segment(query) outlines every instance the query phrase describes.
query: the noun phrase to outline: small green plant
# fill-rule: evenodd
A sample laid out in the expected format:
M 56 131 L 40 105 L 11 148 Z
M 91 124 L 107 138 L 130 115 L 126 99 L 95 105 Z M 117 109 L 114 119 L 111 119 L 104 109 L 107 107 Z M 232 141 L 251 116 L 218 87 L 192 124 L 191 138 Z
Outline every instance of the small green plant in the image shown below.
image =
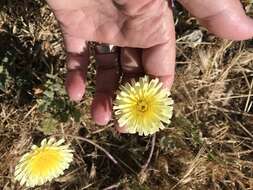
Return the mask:
M 202 135 L 200 128 L 197 126 L 193 127 L 195 128 L 191 128 L 191 136 L 194 147 L 195 145 L 196 147 L 201 145 L 203 144 Z
M 4 57 L 3 57 L 0 63 L 0 91 L 6 92 L 6 91 L 9 87 L 12 80 L 11 76 L 10 75 L 8 70 L 7 69 L 7 64 L 9 64 L 9 62 L 13 62 L 9 59 L 10 58 L 6 56 Z
M 56 119 L 53 118 L 51 114 L 47 114 L 41 123 L 39 128 L 37 129 L 39 130 L 45 134 L 45 135 L 49 135 L 53 134 L 56 130 L 59 123 Z
M 71 116 L 77 123 L 80 119 L 81 114 L 80 112 L 75 106 L 73 102 L 70 102 L 65 90 L 63 80 L 58 76 L 57 75 L 47 74 L 47 78 L 48 78 L 44 86 L 43 92 L 41 97 L 37 99 L 37 102 L 39 111 L 50 114 L 55 119 L 60 122 L 66 122 Z
M 197 124 L 192 123 L 188 118 L 181 116 L 177 117 L 175 117 L 174 120 L 173 126 L 178 128 L 179 126 L 182 129 L 187 137 L 188 138 L 189 138 L 193 146 L 196 147 L 202 144 L 203 143 L 201 130 L 199 125 Z M 182 133 L 181 135 L 183 135 Z

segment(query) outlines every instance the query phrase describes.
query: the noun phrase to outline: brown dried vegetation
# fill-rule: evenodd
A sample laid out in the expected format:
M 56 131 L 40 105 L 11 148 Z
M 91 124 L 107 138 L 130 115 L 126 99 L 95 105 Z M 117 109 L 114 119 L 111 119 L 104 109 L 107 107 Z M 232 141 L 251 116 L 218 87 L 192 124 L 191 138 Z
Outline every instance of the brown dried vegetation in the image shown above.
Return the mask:
M 89 107 L 94 89 L 94 65 L 90 65 L 88 78 L 90 84 L 85 99 L 78 104 L 74 105 L 67 100 L 66 94 L 62 92 L 65 69 L 65 54 L 59 29 L 53 15 L 43 1 L 22 0 L 18 1 L 10 0 L 1 0 L 0 5 L 0 175 L 0 189 L 24 189 L 14 181 L 13 174 L 14 168 L 21 155 L 29 150 L 32 143 L 37 143 L 43 138 L 49 135 L 62 136 L 71 142 L 76 151 L 74 162 L 65 175 L 46 185 L 34 189 L 166 189 L 195 190 L 212 189 L 216 190 L 231 189 L 253 190 L 253 44 L 252 40 L 241 42 L 235 42 L 217 39 L 198 26 L 198 23 L 178 6 L 175 15 L 177 34 L 177 72 L 172 94 L 175 101 L 175 109 L 172 124 L 165 130 L 157 134 L 154 145 L 151 138 L 132 135 L 119 135 L 113 129 L 113 122 L 102 128 L 95 125 L 91 120 L 89 114 Z M 143 168 L 150 154 L 151 146 L 155 148 L 147 168 Z M 249 15 L 253 14 L 252 5 L 245 4 Z M 116 165 L 112 160 L 117 160 Z

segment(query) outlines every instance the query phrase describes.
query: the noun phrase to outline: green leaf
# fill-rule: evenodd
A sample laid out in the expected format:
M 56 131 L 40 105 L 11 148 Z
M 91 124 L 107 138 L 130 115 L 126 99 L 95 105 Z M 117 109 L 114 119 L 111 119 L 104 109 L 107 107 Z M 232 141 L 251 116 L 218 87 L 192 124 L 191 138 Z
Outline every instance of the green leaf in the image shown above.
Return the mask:
M 4 66 L 2 65 L 0 65 L 0 73 L 1 75 L 4 71 Z
M 48 135 L 53 134 L 56 130 L 58 124 L 57 119 L 56 121 L 53 117 L 52 119 L 52 116 L 47 117 L 49 118 L 44 119 L 41 123 L 41 127 L 38 129 L 41 131 L 46 135 Z
M 74 118 L 75 122 L 79 122 L 81 117 L 81 112 L 77 109 L 74 108 L 72 111 L 72 117 Z
M 44 95 L 48 97 L 49 99 L 53 99 L 54 98 L 54 94 L 56 94 L 52 91 L 46 90 L 45 92 L 44 90 Z

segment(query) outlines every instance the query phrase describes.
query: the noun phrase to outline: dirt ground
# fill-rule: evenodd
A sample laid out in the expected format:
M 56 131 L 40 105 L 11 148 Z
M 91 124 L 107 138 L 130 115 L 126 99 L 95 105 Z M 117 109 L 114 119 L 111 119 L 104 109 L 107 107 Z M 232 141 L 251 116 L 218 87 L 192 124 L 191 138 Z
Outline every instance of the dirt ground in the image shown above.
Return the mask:
M 52 190 L 65 189 L 72 190 L 91 189 L 107 189 L 146 190 L 150 189 L 193 190 L 253 190 L 253 41 L 233 42 L 216 38 L 198 25 L 197 21 L 193 18 L 178 5 L 175 9 L 175 19 L 177 35 L 177 57 L 176 78 L 172 91 L 172 95 L 175 102 L 172 123 L 163 131 L 157 133 L 155 137 L 140 137 L 136 135 L 118 135 L 113 128 L 113 122 L 102 128 L 92 123 L 89 112 L 89 106 L 94 92 L 95 64 L 90 64 L 88 79 L 89 86 L 84 100 L 76 104 L 69 101 L 63 86 L 65 70 L 65 57 L 61 34 L 56 21 L 46 4 L 40 0 L 0 0 L 0 189 L 7 190 L 25 189 L 15 182 L 13 175 L 15 166 L 20 157 L 34 144 L 38 143 L 42 139 L 49 136 L 65 137 L 75 150 L 74 161 L 64 175 L 45 185 L 34 189 Z M 253 15 L 253 5 L 245 2 L 245 9 L 249 15 Z M 149 163 L 147 163 L 150 152 L 152 157 Z M 118 163 L 114 164 L 110 157 L 114 158 Z M 106 152 L 101 150 L 98 145 L 104 148 Z

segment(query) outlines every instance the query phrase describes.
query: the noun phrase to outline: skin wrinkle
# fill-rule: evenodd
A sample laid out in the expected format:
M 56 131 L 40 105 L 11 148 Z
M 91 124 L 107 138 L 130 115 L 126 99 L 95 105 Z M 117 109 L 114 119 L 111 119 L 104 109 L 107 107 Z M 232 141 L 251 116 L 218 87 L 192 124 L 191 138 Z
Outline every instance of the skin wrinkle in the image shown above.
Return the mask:
M 170 31 L 166 25 L 165 22 L 161 21 L 161 17 L 158 15 L 159 16 L 150 17 L 153 19 L 149 19 L 142 20 L 138 18 L 126 21 L 126 22 L 122 29 L 122 34 L 126 37 L 124 38 L 128 38 L 128 36 L 133 36 L 133 37 L 133 39 L 137 39 L 134 41 L 138 41 L 139 36 L 134 36 L 132 35 L 135 33 L 141 33 L 144 29 L 145 31 L 149 30 L 149 32 L 142 39 L 142 41 L 139 40 L 138 44 L 136 43 L 133 47 L 150 48 L 156 45 L 166 43 L 169 39 L 169 35 Z M 151 20 L 154 24 L 155 23 L 151 28 L 149 24 Z M 160 36 L 164 36 L 161 39 Z
M 191 13 L 195 16 L 196 16 L 200 19 L 214 15 L 226 9 L 229 5 L 225 3 L 219 3 L 219 4 L 218 8 L 216 5 L 213 9 L 213 6 L 210 6 L 209 2 L 212 0 L 182 0 L 178 0 L 186 9 L 190 9 L 192 10 Z M 215 3 L 217 4 L 218 3 L 214 1 L 213 0 L 212 5 L 215 4 Z M 196 4 L 200 5 L 197 8 L 195 5 Z M 204 10 L 209 10 L 207 11 L 202 11 Z M 225 0 L 221 0 L 219 1 L 223 1 Z M 193 1 L 194 1 L 194 5 L 193 2 Z
M 68 30 L 70 27 L 73 31 L 74 30 L 79 27 L 79 26 L 84 18 L 86 18 L 85 15 L 84 11 L 79 10 L 81 9 L 76 9 L 74 10 L 68 10 L 70 11 L 62 10 L 54 11 L 55 14 L 60 25 L 62 26 L 63 30 Z M 70 20 L 70 14 L 72 18 Z M 67 17 L 69 18 L 66 18 Z
M 212 28 L 208 31 L 215 33 L 215 34 L 228 39 L 239 40 L 243 40 L 239 37 L 237 37 L 237 34 L 241 34 L 245 36 L 248 36 L 248 38 L 253 37 L 253 21 L 247 17 L 245 16 L 239 16 L 235 14 L 229 10 L 224 10 L 224 11 L 214 15 L 205 18 L 200 20 L 200 23 L 204 26 L 208 28 Z M 248 24 L 241 24 L 239 28 L 237 23 L 245 23 L 245 19 L 252 23 L 250 27 L 250 23 Z M 225 26 L 223 31 L 216 30 L 216 26 Z M 228 35 L 224 36 L 223 33 L 229 33 L 232 27 L 233 31 L 232 35 Z M 230 24 L 226 24 L 228 23 L 228 20 Z
M 164 30 L 161 30 L 164 32 L 161 32 L 161 36 L 162 35 L 167 37 L 165 41 L 158 44 L 158 45 L 162 45 L 169 42 L 171 39 L 170 40 L 170 35 L 168 35 L 173 33 L 171 32 L 175 32 L 171 30 L 170 27 L 165 27 L 164 26 Z M 150 35 L 151 36 L 150 39 L 152 36 L 156 37 L 156 32 L 158 29 L 157 30 L 154 26 L 153 31 Z M 154 17 L 153 20 L 155 22 L 159 22 L 160 18 L 158 17 Z M 163 27 L 163 23 L 162 23 L 158 26 L 156 26 L 160 28 L 161 24 Z M 158 39 L 154 39 L 155 42 L 157 40 L 158 42 Z M 167 28 L 167 30 L 165 30 L 165 28 Z M 153 47 L 155 46 L 150 46 Z M 149 48 L 151 47 L 146 47 Z
M 91 41 L 109 42 L 117 46 L 118 39 L 121 43 L 120 46 L 142 47 L 143 48 L 151 47 L 158 44 L 163 43 L 167 40 L 165 35 L 163 35 L 164 26 L 166 22 L 166 12 L 168 8 L 166 2 L 158 0 L 154 1 L 149 1 L 149 4 L 144 4 L 147 9 L 143 8 L 139 8 L 142 13 L 135 13 L 140 16 L 128 16 L 124 15 L 121 11 L 117 10 L 113 4 L 107 6 L 107 8 L 101 6 L 92 10 L 91 8 L 97 4 L 93 3 L 90 7 L 82 7 L 81 15 L 79 16 L 78 21 L 74 20 L 78 13 L 74 13 L 74 16 L 67 16 L 73 13 L 73 11 L 68 11 L 63 14 L 62 15 L 62 11 L 57 11 L 56 15 L 63 29 L 63 33 L 70 36 L 80 38 L 84 38 Z M 162 18 L 162 20 L 158 23 L 153 23 L 151 28 L 156 28 L 156 32 L 151 35 L 149 35 L 152 31 L 149 32 L 150 28 L 150 23 L 152 23 L 152 19 L 148 19 L 153 17 Z M 134 36 L 141 36 L 139 35 L 135 35 L 138 26 L 140 30 L 137 32 L 144 36 L 142 40 Z M 144 34 L 141 29 L 143 24 L 146 29 Z M 81 24 L 85 21 L 85 25 L 89 25 L 89 29 L 85 28 L 85 26 Z M 97 12 L 94 18 L 88 15 L 94 15 L 93 12 Z M 112 13 L 109 11 L 112 6 L 114 10 L 113 9 Z M 157 31 L 156 37 L 151 38 Z M 74 26 L 72 28 L 71 22 Z M 156 11 L 158 10 L 164 10 L 162 11 Z M 134 38 L 134 40 L 128 40 Z M 76 32 L 81 31 L 83 32 Z
M 120 22 L 122 18 L 117 9 L 113 4 L 108 6 L 107 10 L 110 9 L 114 9 L 110 12 L 107 11 L 106 12 L 104 7 L 99 7 L 98 10 L 97 26 L 96 27 L 96 23 L 94 18 L 94 22 L 96 37 L 94 38 L 99 38 L 99 36 L 102 36 L 110 40 L 111 41 L 115 41 L 115 39 L 118 33 L 120 33 Z M 105 17 L 106 19 L 106 20 L 104 19 Z M 109 26 L 111 27 L 108 27 Z
M 199 19 L 201 24 L 208 28 L 209 32 L 213 33 L 218 36 L 226 39 L 235 40 L 243 40 L 248 39 L 253 37 L 253 20 L 247 17 L 239 0 L 223 0 L 219 1 L 203 0 L 204 1 L 198 0 L 193 0 L 189 1 L 183 0 L 179 0 L 180 3 L 195 16 Z M 208 11 L 202 11 L 206 9 Z
M 145 13 L 149 13 L 151 12 L 156 13 L 154 12 L 158 13 L 154 10 L 160 10 L 159 8 L 160 7 L 160 8 L 163 7 L 162 3 L 166 1 L 162 1 L 158 0 L 154 1 L 151 0 L 151 1 L 139 9 L 137 12 L 140 12 L 136 15 L 141 15 L 143 12 L 143 14 Z M 157 4 L 157 6 L 155 3 L 154 2 L 158 3 Z M 157 9 L 156 6 L 158 7 Z M 160 6 L 158 5 L 160 4 Z
M 229 10 L 228 10 L 224 9 L 226 10 L 221 11 L 214 15 L 209 16 L 201 19 L 200 21 L 204 24 L 204 23 L 208 23 L 217 18 L 218 17 L 226 17 L 230 19 L 233 23 L 240 23 L 242 21 L 241 17 L 239 17 Z M 236 26 L 234 29 L 236 30 Z
M 124 7 L 124 5 L 119 3 L 120 2 L 116 2 L 116 0 L 112 0 L 113 4 L 118 10 L 122 10 Z
M 137 35 L 132 35 L 139 32 L 137 31 L 149 31 L 147 36 L 138 44 L 135 45 L 136 47 L 149 48 L 154 46 L 155 45 L 164 43 L 170 39 L 167 38 L 169 33 L 167 29 L 169 28 L 167 20 L 171 20 L 165 16 L 169 14 L 168 11 L 167 2 L 163 1 L 150 1 L 150 2 L 140 9 L 142 13 L 135 13 L 135 15 L 130 15 L 124 24 L 121 30 L 124 37 L 125 36 L 133 36 L 133 38 L 139 38 L 139 36 Z M 153 23 L 152 27 L 150 27 L 150 23 Z M 142 9 L 146 10 L 145 13 Z M 163 10 L 158 12 L 157 11 L 157 10 Z M 160 39 L 162 35 L 163 37 L 164 38 Z M 159 2 L 155 4 L 154 2 Z M 154 42 L 156 43 L 151 43 Z
M 154 46 L 156 47 L 146 49 L 143 51 L 142 58 L 143 62 L 145 62 L 144 67 L 145 73 L 150 74 L 156 76 L 163 76 L 172 75 L 174 74 L 174 70 L 175 64 L 173 64 L 176 54 L 175 52 L 175 48 L 170 49 L 172 48 L 171 47 L 175 46 L 175 38 L 171 38 L 169 42 L 160 45 Z M 169 52 L 170 56 L 164 57 L 164 59 L 162 59 L 160 63 L 160 67 L 154 67 L 154 64 L 156 64 L 156 60 L 157 60 L 162 56 L 161 53 L 162 52 Z
M 187 9 L 191 9 L 191 13 L 199 19 L 207 19 L 208 17 L 211 18 L 220 14 L 224 11 L 230 11 L 231 14 L 231 10 L 238 10 L 237 14 L 242 14 L 244 15 L 242 4 L 238 1 L 232 0 L 221 0 L 218 2 L 213 1 L 213 2 L 210 0 L 177 0 Z M 224 3 L 222 2 L 227 2 L 230 1 L 232 1 L 237 3 Z M 200 5 L 197 7 L 194 5 L 196 4 Z M 207 11 L 202 11 L 204 10 L 209 10 Z M 217 4 L 218 6 L 215 5 Z
M 110 40 L 111 41 L 116 41 L 116 39 L 121 38 L 122 38 L 122 41 L 126 41 L 124 42 L 127 43 L 127 41 L 126 40 L 123 40 L 122 29 L 123 25 L 124 25 L 124 21 L 122 18 L 121 22 L 123 23 L 122 25 L 120 22 L 116 22 L 115 25 L 113 21 L 110 21 L 106 22 L 99 26 L 95 29 L 97 35 L 96 39 L 97 38 L 99 38 L 98 36 L 107 35 L 106 38 Z M 113 33 L 109 32 L 107 32 L 108 29 L 107 25 L 109 24 L 111 25 L 110 29 L 112 29 Z M 98 32 L 99 30 L 99 34 Z M 113 24 L 110 24 L 111 23 Z
M 153 17 L 161 18 L 163 14 L 159 12 L 158 16 L 157 14 L 157 10 L 162 10 L 159 8 L 163 6 L 163 1 L 159 1 L 155 0 L 157 1 L 149 1 L 145 4 L 134 11 L 130 12 L 128 11 L 130 10 L 125 10 L 123 9 L 128 9 L 122 4 L 120 5 L 122 12 L 127 18 L 120 27 L 120 31 L 118 35 L 127 42 L 127 36 L 134 36 L 130 34 L 132 33 L 136 33 L 136 31 L 141 31 L 145 25 L 144 23 L 151 22 L 150 19 L 155 18 Z M 137 47 L 142 47 L 144 48 L 151 47 L 155 44 L 149 44 L 145 46 L 141 45 L 147 43 L 147 41 L 156 41 L 154 40 L 150 40 L 153 35 L 155 32 L 152 33 L 152 34 L 145 38 L 142 42 L 135 45 Z M 161 25 L 156 22 L 152 22 L 157 24 L 154 24 L 156 25 Z M 124 47 L 129 46 L 128 44 L 125 44 Z M 160 29 L 157 30 L 156 28 L 156 32 Z
M 160 2 L 160 0 L 142 0 L 138 2 L 138 0 L 137 1 L 133 3 L 134 2 L 126 2 L 128 1 L 118 3 L 114 0 L 114 3 L 119 6 L 121 12 L 127 16 L 131 17 L 134 16 L 139 16 L 146 13 L 150 13 L 151 11 L 149 9 L 153 8 L 153 7 L 155 3 L 153 2 Z M 137 4 L 134 4 L 135 3 Z
M 160 14 L 157 14 L 154 10 L 152 11 L 136 15 L 128 16 L 129 17 L 129 21 L 125 27 L 122 29 L 130 29 L 135 28 L 139 26 L 141 28 L 143 23 L 150 22 L 150 19 L 159 17 L 160 19 L 164 10 L 158 13 Z M 160 8 L 162 8 L 161 6 Z

